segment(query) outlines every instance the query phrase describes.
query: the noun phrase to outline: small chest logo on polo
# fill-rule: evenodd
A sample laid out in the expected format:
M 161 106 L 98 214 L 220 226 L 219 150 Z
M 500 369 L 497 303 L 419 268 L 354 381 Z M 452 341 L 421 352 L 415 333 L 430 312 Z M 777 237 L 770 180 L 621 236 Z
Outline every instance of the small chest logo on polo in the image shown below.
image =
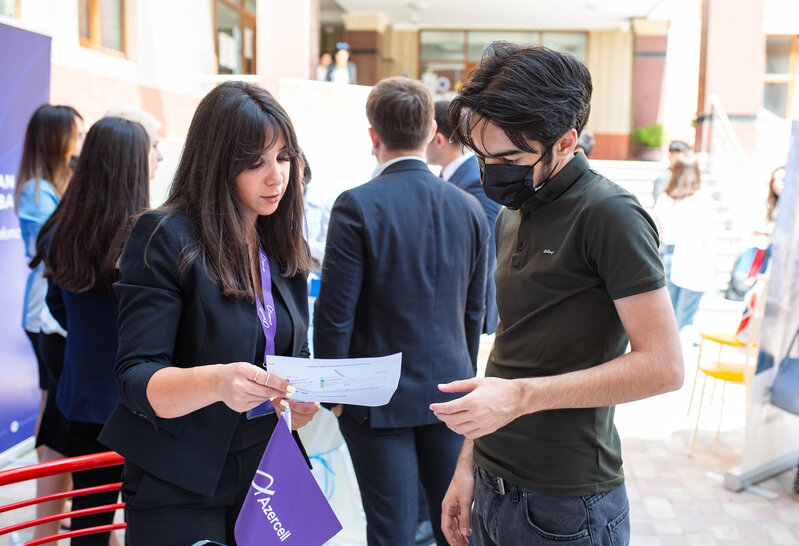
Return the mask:
M 554 255 L 555 253 L 555 251 L 547 248 L 543 250 L 542 254 L 547 255 Z

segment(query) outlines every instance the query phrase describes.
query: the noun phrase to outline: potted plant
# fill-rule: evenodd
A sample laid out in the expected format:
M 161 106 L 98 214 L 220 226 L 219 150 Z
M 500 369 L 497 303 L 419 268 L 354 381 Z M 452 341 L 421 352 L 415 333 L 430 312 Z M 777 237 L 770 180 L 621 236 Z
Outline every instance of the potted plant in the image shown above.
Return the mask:
M 630 139 L 637 149 L 637 156 L 643 160 L 661 160 L 663 156 L 662 147 L 665 141 L 665 132 L 663 126 L 657 122 L 650 125 L 633 129 L 630 134 Z

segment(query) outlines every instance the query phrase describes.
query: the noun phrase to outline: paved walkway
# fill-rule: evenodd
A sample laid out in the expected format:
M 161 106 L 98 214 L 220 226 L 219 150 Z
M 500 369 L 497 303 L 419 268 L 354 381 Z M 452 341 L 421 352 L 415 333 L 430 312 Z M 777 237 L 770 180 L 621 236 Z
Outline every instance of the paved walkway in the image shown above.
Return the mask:
M 720 406 L 719 387 L 711 405 L 706 394 L 696 443 L 692 453 L 688 448 L 696 419 L 696 397 L 689 417 L 686 413 L 695 371 L 697 351 L 688 335 L 684 345 L 686 372 L 684 387 L 679 391 L 617 407 L 616 423 L 622 440 L 628 491 L 631 503 L 632 544 L 636 546 L 676 545 L 799 545 L 799 496 L 793 492 L 794 471 L 789 471 L 756 485 L 778 495 L 773 501 L 749 492 L 736 493 L 725 489 L 721 482 L 724 473 L 740 463 L 743 447 L 745 420 L 745 394 L 743 386 L 728 386 L 720 435 L 716 437 Z M 696 317 L 700 327 L 714 325 L 717 331 L 729 331 L 740 316 L 736 307 L 721 302 L 722 309 Z

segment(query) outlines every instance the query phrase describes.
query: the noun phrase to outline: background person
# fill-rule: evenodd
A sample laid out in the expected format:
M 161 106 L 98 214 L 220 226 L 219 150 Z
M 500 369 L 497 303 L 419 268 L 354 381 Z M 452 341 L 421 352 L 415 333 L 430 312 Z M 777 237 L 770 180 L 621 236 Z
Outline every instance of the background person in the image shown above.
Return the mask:
M 14 199 L 27 259 L 36 254 L 36 242 L 40 229 L 54 211 L 71 178 L 70 159 L 80 153 L 83 140 L 83 120 L 75 109 L 69 106 L 46 104 L 38 108 L 32 116 L 26 129 L 20 166 L 18 171 Z M 55 390 L 63 362 L 65 331 L 52 316 L 45 303 L 47 283 L 43 276 L 43 268 L 40 264 L 29 273 L 25 290 L 22 324 L 34 350 L 38 364 L 39 384 L 42 396 L 36 427 L 36 445 L 39 462 L 45 462 L 63 457 L 64 447 L 61 432 L 61 419 L 55 401 Z M 37 497 L 71 489 L 69 474 L 37 479 Z M 37 518 L 63 512 L 66 500 L 37 504 Z M 59 521 L 36 526 L 33 538 L 41 538 L 58 532 Z
M 594 136 L 592 132 L 588 130 L 583 130 L 578 139 L 575 149 L 576 152 L 582 151 L 587 158 L 591 155 L 595 142 Z
M 326 204 L 317 202 L 313 199 L 309 199 L 309 192 L 308 188 L 312 180 L 312 171 L 305 155 L 301 151 L 301 156 L 304 204 L 304 232 L 311 256 L 313 272 L 318 275 L 320 273 L 323 260 L 330 214 L 330 206 Z
M 653 183 L 653 202 L 656 202 L 668 184 L 671 177 L 671 172 L 678 159 L 684 156 L 692 155 L 693 149 L 690 145 L 683 141 L 679 140 L 672 140 L 668 147 L 668 157 L 669 165 L 658 177 Z
M 153 116 L 147 112 L 138 108 L 125 106 L 110 109 L 105 113 L 105 117 L 115 117 L 138 123 L 144 128 L 149 138 L 150 144 L 150 148 L 148 154 L 148 167 L 149 179 L 154 180 L 158 165 L 164 159 L 158 147 L 160 142 L 158 132 L 161 127 L 161 123 Z
M 770 235 L 773 230 L 774 223 L 776 222 L 779 199 L 782 191 L 785 174 L 785 166 L 779 166 L 772 173 L 769 182 L 768 196 L 766 202 L 766 234 Z
M 334 62 L 329 64 L 327 70 L 326 81 L 335 83 L 346 84 L 357 84 L 357 67 L 350 59 L 350 47 L 348 43 L 344 42 L 340 42 L 336 44 L 336 50 L 334 56 Z
M 302 184 L 296 136 L 287 114 L 271 95 L 257 86 L 232 81 L 216 87 L 201 102 L 193 118 L 169 197 L 163 206 L 140 217 L 134 225 L 121 258 L 115 292 L 119 301 L 119 348 L 115 373 L 120 398 L 99 439 L 126 458 L 122 493 L 126 503 L 126 540 L 128 545 L 189 544 L 204 538 L 233 545 L 235 521 L 277 419 L 275 412 L 264 412 L 264 402 L 294 392 L 291 386 L 262 367 L 267 354 L 307 356 L 307 272 L 311 264 L 302 235 Z M 319 404 L 291 402 L 294 429 L 310 421 Z M 273 328 L 262 325 L 257 308 L 274 310 Z
M 323 51 L 320 53 L 318 65 L 316 71 L 316 81 L 327 81 L 327 74 L 328 68 L 332 61 L 332 54 L 328 51 Z
M 436 101 L 435 108 L 436 134 L 426 148 L 427 163 L 441 166 L 440 177 L 472 195 L 479 201 L 485 213 L 489 228 L 488 266 L 486 284 L 486 316 L 483 333 L 492 334 L 496 329 L 498 313 L 496 309 L 494 275 L 496 264 L 494 233 L 494 225 L 501 206 L 486 196 L 480 180 L 480 168 L 474 153 L 452 138 L 452 130 L 448 119 L 449 101 Z
M 116 264 L 135 215 L 148 208 L 148 154 L 150 147 L 148 136 L 140 124 L 108 116 L 95 123 L 89 131 L 70 184 L 58 208 L 43 227 L 39 241 L 39 251 L 32 264 L 44 259 L 46 276 L 49 280 L 47 303 L 54 316 L 68 333 L 63 368 L 58 385 L 56 400 L 62 416 L 65 455 L 72 457 L 108 451 L 96 438 L 118 399 L 113 371 L 117 353 L 117 300 L 111 287 L 118 277 Z M 118 482 L 121 478 L 121 468 L 117 466 L 73 473 L 73 484 L 76 489 Z M 73 497 L 72 510 L 78 510 L 115 502 L 118 494 L 113 492 Z M 72 530 L 113 523 L 114 512 L 72 518 Z M 109 533 L 71 538 L 71 544 L 106 546 L 109 542 Z
M 366 107 L 370 137 L 379 166 L 372 181 L 340 194 L 332 210 L 322 274 L 322 285 L 315 309 L 314 340 L 315 356 L 322 358 L 379 356 L 402 352 L 402 368 L 398 387 L 388 405 L 372 408 L 348 405 L 335 409 L 356 472 L 367 522 L 367 543 L 414 545 L 418 516 L 418 482 L 422 482 L 432 521 L 439 520 L 441 503 L 463 439 L 438 422 L 428 409 L 429 404 L 451 398 L 435 389 L 437 383 L 473 376 L 484 318 L 488 228 L 484 212 L 475 198 L 434 176 L 423 160 L 427 144 L 433 136 L 434 107 L 430 91 L 420 83 L 404 78 L 391 78 L 380 81 L 369 94 Z M 446 543 L 440 529 L 435 529 L 438 544 Z
M 679 157 L 672 168 L 670 181 L 654 206 L 654 217 L 662 238 L 663 260 L 667 278 L 667 286 L 676 318 L 678 330 L 692 324 L 703 295 L 714 287 L 713 232 L 712 218 L 713 200 L 707 193 L 701 190 L 701 175 L 695 157 Z
M 658 254 L 656 226 L 634 196 L 590 169 L 586 156 L 574 153 L 578 136 L 589 116 L 592 87 L 589 71 L 577 58 L 542 47 L 522 47 L 507 43 L 493 43 L 452 102 L 449 118 L 457 139 L 475 151 L 484 164 L 482 181 L 487 195 L 504 206 L 497 219 L 497 300 L 499 323 L 484 377 L 439 386 L 446 393 L 467 393 L 451 402 L 432 404 L 431 408 L 451 429 L 467 437 L 449 489 L 442 504 L 442 528 L 451 544 L 465 544 L 471 532 L 477 545 L 546 544 L 567 540 L 598 545 L 629 543 L 629 505 L 624 484 L 620 440 L 614 425 L 614 405 L 679 388 L 683 375 L 682 355 Z

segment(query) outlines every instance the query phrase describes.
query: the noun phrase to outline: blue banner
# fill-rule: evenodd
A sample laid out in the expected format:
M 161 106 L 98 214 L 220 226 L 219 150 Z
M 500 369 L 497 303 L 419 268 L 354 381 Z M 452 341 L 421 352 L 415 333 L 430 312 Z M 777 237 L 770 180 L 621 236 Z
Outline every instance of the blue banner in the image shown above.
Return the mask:
M 26 126 L 35 109 L 49 101 L 51 38 L 6 25 L 0 24 L 0 121 L 0 454 L 33 434 L 40 399 L 36 361 L 32 348 L 21 326 L 22 309 L 25 283 L 28 272 L 18 221 L 14 211 L 14 190 Z

